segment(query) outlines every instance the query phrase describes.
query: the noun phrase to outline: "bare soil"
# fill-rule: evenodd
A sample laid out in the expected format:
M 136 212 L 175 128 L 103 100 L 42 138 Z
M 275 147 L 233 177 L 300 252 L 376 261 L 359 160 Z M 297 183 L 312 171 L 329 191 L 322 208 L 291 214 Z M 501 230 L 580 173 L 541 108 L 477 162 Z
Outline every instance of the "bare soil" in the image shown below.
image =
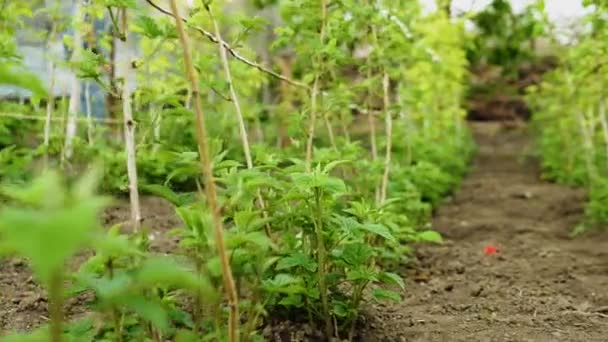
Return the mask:
M 9 331 L 25 331 L 33 329 L 48 321 L 48 306 L 46 293 L 43 288 L 36 283 L 25 261 L 16 259 L 0 260 L 0 336 Z M 171 204 L 159 198 L 149 197 L 143 197 L 141 201 L 143 222 L 144 228 L 150 229 L 151 249 L 158 252 L 166 252 L 174 249 L 177 243 L 176 239 L 166 234 L 170 229 L 177 227 L 180 223 Z M 117 199 L 114 204 L 103 213 L 101 219 L 105 226 L 127 223 L 130 219 L 129 202 L 125 199 Z M 68 319 L 86 314 L 86 302 L 90 299 L 86 295 L 70 299 L 65 306 L 65 313 Z M 70 268 L 74 270 L 88 257 L 88 253 L 83 253 L 70 262 Z
M 442 246 L 421 246 L 418 250 L 418 264 L 409 272 L 403 303 L 374 306 L 368 311 L 362 341 L 447 341 L 493 341 L 575 342 L 608 341 L 608 233 L 591 233 L 575 238 L 569 235 L 582 217 L 585 195 L 583 191 L 540 181 L 538 163 L 527 155 L 531 150 L 531 142 L 525 128 L 512 129 L 498 123 L 474 123 L 473 127 L 479 150 L 471 172 L 453 199 L 440 208 L 433 221 L 435 228 L 442 233 L 447 241 Z M 483 248 L 490 245 L 498 247 L 496 255 L 486 255 Z
M 417 341 L 490 341 L 494 342 L 519 341 L 549 342 L 558 341 L 608 341 L 608 233 L 590 233 L 573 239 L 569 234 L 582 217 L 585 195 L 583 191 L 540 181 L 537 161 L 529 157 L 531 142 L 525 128 L 492 122 L 471 124 L 479 146 L 479 152 L 469 175 L 455 196 L 439 209 L 433 221 L 435 228 L 443 234 L 446 241 L 443 245 L 417 247 L 417 263 L 402 271 L 407 281 L 403 302 L 396 304 L 368 304 L 360 324 L 359 341 Z M 0 337 L 3 331 L 32 329 L 47 320 L 47 305 L 45 293 L 33 280 L 25 262 L 18 260 L 0 260 Z M 173 249 L 176 241 L 164 233 L 179 224 L 171 206 L 162 199 L 143 198 L 144 224 L 152 229 L 154 249 L 161 252 Z M 268 339 L 272 341 L 319 341 L 311 338 L 298 339 L 294 336 L 314 335 L 314 332 L 294 331 L 296 325 L 271 326 Z M 128 221 L 128 203 L 122 200 L 103 214 L 103 222 L 108 225 Z M 86 312 L 80 297 L 65 305 L 68 317 L 76 317 Z M 496 246 L 499 251 L 493 255 L 484 255 L 484 248 L 489 245 Z

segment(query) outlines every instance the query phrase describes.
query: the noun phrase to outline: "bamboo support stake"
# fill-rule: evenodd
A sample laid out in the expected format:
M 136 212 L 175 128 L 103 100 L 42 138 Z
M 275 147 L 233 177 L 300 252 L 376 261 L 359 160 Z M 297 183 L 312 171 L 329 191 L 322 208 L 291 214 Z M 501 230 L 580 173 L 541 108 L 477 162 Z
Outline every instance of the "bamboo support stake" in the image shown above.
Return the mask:
M 294 111 L 293 102 L 292 89 L 284 83 L 280 83 L 280 98 L 281 100 L 279 109 L 276 113 L 277 119 L 277 148 L 284 148 L 290 145 L 290 138 L 288 132 L 288 115 Z M 283 57 L 278 57 L 277 63 L 281 71 L 281 75 L 291 79 L 292 73 L 292 67 L 288 56 Z
M 311 166 L 313 154 L 313 150 L 316 121 L 317 111 L 317 100 L 319 89 L 319 75 L 316 75 L 315 77 L 311 94 L 311 107 L 308 127 L 307 134 L 306 157 L 305 162 L 306 170 L 309 171 L 311 170 Z
M 150 114 L 153 125 L 153 134 L 154 144 L 152 152 L 155 156 L 157 154 L 160 148 L 160 144 L 159 143 L 161 136 L 162 109 L 157 103 L 152 103 L 150 110 Z
M 406 109 L 407 104 L 402 97 L 403 90 L 399 89 L 404 85 L 400 83 L 398 88 L 397 95 L 397 100 L 396 98 L 397 103 L 401 105 L 401 109 L 399 115 L 405 124 L 406 140 L 405 147 L 406 145 L 406 154 L 405 165 L 410 165 L 412 160 L 412 154 L 411 137 L 414 131 L 414 125 L 410 116 Z
M 85 109 L 87 121 L 87 134 L 88 142 L 89 146 L 92 146 L 94 142 L 93 139 L 93 124 L 92 115 L 91 100 L 90 87 L 91 83 L 87 81 L 85 84 Z
M 373 97 L 373 93 L 371 89 L 368 92 L 367 107 L 366 114 L 369 127 L 370 138 L 371 152 L 372 161 L 376 161 L 378 158 L 378 153 L 376 133 L 376 128 L 375 115 L 373 110 L 371 110 L 372 101 Z M 369 69 L 367 74 L 367 78 L 370 79 L 371 77 L 371 69 Z M 368 59 L 368 65 L 370 62 Z
M 124 131 L 125 146 L 127 155 L 127 165 L 128 183 L 131 211 L 131 220 L 134 231 L 139 231 L 142 219 L 140 205 L 138 187 L 138 179 L 136 161 L 135 132 L 135 123 L 133 119 L 131 97 L 131 92 L 128 85 L 129 75 L 131 68 L 131 63 L 129 59 L 125 57 L 121 62 L 123 75 L 122 90 L 122 101 L 123 109 Z M 124 40 L 119 40 L 117 48 L 125 52 L 128 51 L 127 37 L 128 35 L 128 23 L 127 10 L 122 8 L 121 15 L 121 28 L 124 35 Z
M 237 115 L 237 119 L 239 127 L 239 131 L 244 152 L 247 166 L 249 169 L 253 168 L 253 164 L 247 129 L 246 126 L 239 99 L 235 89 L 229 64 L 226 49 L 222 44 L 218 44 L 220 57 L 226 80 L 228 84 L 230 97 L 231 101 L 233 104 Z M 209 6 L 205 4 L 205 7 L 211 19 L 214 29 L 216 37 L 221 40 L 222 39 L 219 25 Z
M 594 148 L 593 146 L 592 137 L 589 133 L 586 121 L 585 115 L 581 111 L 577 111 L 576 116 L 583 142 L 584 154 L 586 165 L 587 170 L 590 181 L 594 180 L 597 173 L 593 162 Z
M 253 169 L 253 163 L 248 134 L 238 95 L 235 89 L 230 67 L 226 48 L 223 44 L 218 44 L 220 56 L 226 79 L 229 87 L 230 99 L 234 106 L 237 116 L 239 126 L 239 130 L 247 166 L 248 169 Z M 205 4 L 205 7 L 213 24 L 216 37 L 221 40 L 222 39 L 219 24 L 212 12 L 211 7 Z M 267 214 L 265 202 L 259 190 L 257 192 L 257 197 L 258 205 L 262 211 L 264 218 L 267 218 Z M 271 233 L 269 224 L 265 224 L 266 235 L 270 237 Z
M 390 96 L 389 89 L 390 81 L 388 73 L 387 74 L 386 69 L 383 74 L 383 100 L 385 113 L 385 117 L 386 151 L 384 163 L 384 171 L 380 193 L 380 204 L 382 204 L 386 201 L 387 197 L 387 193 L 390 171 L 390 166 L 392 154 L 392 127 L 393 125 L 392 120 L 392 116 L 390 108 Z
M 63 154 L 63 159 L 68 160 L 73 156 L 73 141 L 75 137 L 77 129 L 77 122 L 76 118 L 81 110 L 80 106 L 81 96 L 81 83 L 74 72 L 71 87 L 68 112 L 68 120 L 66 126 L 66 133 Z M 78 61 L 81 56 L 83 41 L 81 29 L 82 15 L 82 0 L 75 0 L 75 14 L 73 45 L 74 46 L 72 58 L 73 61 Z
M 330 144 L 334 150 L 338 150 L 337 146 L 334 133 L 332 124 L 330 119 L 329 118 L 328 114 L 323 115 L 324 121 L 327 131 L 330 142 Z
M 228 334 L 230 342 L 238 342 L 239 318 L 238 297 L 234 280 L 224 240 L 224 229 L 219 206 L 217 200 L 217 196 L 210 156 L 205 123 L 205 119 L 200 99 L 200 93 L 197 73 L 193 64 L 188 38 L 181 20 L 179 14 L 176 0 L 170 1 L 173 16 L 175 19 L 177 29 L 183 49 L 185 70 L 191 85 L 196 116 L 196 128 L 201 167 L 204 178 L 204 187 L 206 194 L 209 207 L 211 211 L 216 243 L 221 263 L 224 287 L 226 292 L 230 310 L 229 315 L 229 323 Z
M 53 56 L 51 56 L 52 44 L 54 42 L 56 35 L 56 24 L 53 23 L 47 43 L 47 52 L 49 55 L 48 66 L 49 78 L 48 93 L 49 95 L 47 99 L 44 132 L 43 144 L 45 148 L 43 162 L 45 170 L 48 166 L 48 149 L 50 142 L 51 125 L 55 104 L 55 96 L 54 96 L 56 68 L 53 60 Z

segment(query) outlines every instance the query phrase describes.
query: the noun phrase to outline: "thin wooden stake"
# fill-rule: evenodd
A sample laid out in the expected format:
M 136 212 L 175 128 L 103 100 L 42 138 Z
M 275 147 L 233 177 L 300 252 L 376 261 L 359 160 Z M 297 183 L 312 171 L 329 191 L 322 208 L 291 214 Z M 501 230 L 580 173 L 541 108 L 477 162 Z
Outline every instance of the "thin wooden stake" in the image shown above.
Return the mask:
M 214 180 L 209 149 L 204 115 L 200 98 L 200 93 L 198 80 L 198 76 L 193 64 L 188 37 L 179 14 L 176 0 L 170 1 L 173 16 L 175 19 L 177 29 L 183 49 L 185 70 L 190 82 L 193 97 L 196 116 L 196 127 L 198 146 L 200 157 L 201 167 L 204 178 L 204 187 L 210 211 L 211 211 L 216 243 L 221 263 L 224 286 L 226 293 L 230 310 L 229 315 L 229 321 L 228 334 L 230 342 L 239 342 L 239 319 L 238 296 L 224 240 L 224 229 L 220 209 L 218 203 L 216 186 Z
M 56 36 L 56 25 L 57 24 L 53 23 L 47 44 L 47 52 L 49 55 L 48 66 L 49 78 L 48 93 L 49 95 L 47 99 L 46 110 L 46 115 L 44 129 L 44 133 L 43 144 L 45 147 L 45 149 L 43 161 L 43 165 L 45 169 L 48 167 L 48 149 L 50 142 L 51 125 L 55 104 L 55 96 L 54 96 L 56 68 L 55 69 L 55 64 L 51 55 L 51 48 Z
M 384 167 L 384 171 L 380 193 L 380 204 L 382 204 L 386 201 L 387 197 L 387 192 L 389 180 L 390 168 L 392 153 L 392 116 L 390 108 L 390 98 L 389 87 L 390 81 L 388 73 L 387 74 L 386 69 L 383 74 L 383 97 L 385 116 L 386 151 L 385 154 Z
M 77 129 L 77 121 L 76 119 L 81 110 L 81 83 L 76 74 L 74 73 L 71 86 L 68 113 L 68 120 L 66 126 L 66 133 L 63 154 L 63 159 L 68 160 L 73 156 L 73 141 L 76 135 Z M 72 58 L 73 61 L 77 61 L 80 59 L 81 55 L 83 40 L 80 26 L 82 19 L 82 0 L 75 0 L 75 12 L 74 16 L 75 20 L 73 43 L 74 48 Z
M 89 146 L 92 146 L 94 142 L 93 133 L 93 126 L 92 113 L 91 100 L 90 87 L 91 83 L 87 81 L 85 84 L 85 107 L 87 122 L 87 134 L 88 142 Z
M 237 116 L 239 126 L 239 130 L 245 157 L 246 163 L 248 169 L 253 169 L 253 163 L 247 130 L 238 95 L 235 89 L 228 58 L 227 51 L 224 45 L 218 44 L 220 56 L 225 74 L 226 80 L 229 86 L 230 99 L 234 106 Z M 215 34 L 218 39 L 222 40 L 220 28 L 218 22 L 212 12 L 210 6 L 204 5 L 210 17 L 214 27 Z M 265 202 L 259 189 L 257 192 L 257 197 L 258 205 L 262 211 L 264 218 L 268 218 Z M 271 236 L 270 224 L 266 224 L 265 229 L 267 236 Z
M 133 119 L 131 97 L 131 92 L 128 85 L 129 75 L 131 68 L 131 62 L 127 57 L 122 62 L 123 81 L 122 86 L 122 99 L 123 109 L 124 131 L 125 146 L 127 155 L 127 165 L 128 183 L 131 212 L 131 222 L 135 232 L 139 231 L 142 219 L 139 199 L 138 182 L 136 159 L 135 134 L 136 127 Z M 127 9 L 121 9 L 121 24 L 124 35 L 124 41 L 117 42 L 119 45 L 118 49 L 127 52 L 129 48 L 127 43 L 128 29 L 128 24 Z

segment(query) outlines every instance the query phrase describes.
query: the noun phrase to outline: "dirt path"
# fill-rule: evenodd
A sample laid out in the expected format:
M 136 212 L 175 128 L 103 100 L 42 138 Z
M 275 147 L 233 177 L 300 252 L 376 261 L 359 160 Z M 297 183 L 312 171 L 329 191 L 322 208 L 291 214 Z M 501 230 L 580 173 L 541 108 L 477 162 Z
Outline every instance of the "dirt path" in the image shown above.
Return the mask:
M 376 307 L 370 312 L 369 331 L 364 338 L 365 342 L 382 341 L 535 341 L 608 341 L 608 234 L 596 233 L 574 239 L 568 236 L 582 215 L 585 196 L 581 191 L 540 181 L 536 162 L 522 157 L 530 150 L 530 140 L 525 130 L 501 130 L 496 123 L 473 124 L 479 148 L 479 152 L 472 170 L 455 197 L 438 211 L 434 224 L 447 240 L 443 246 L 424 247 L 419 250 L 418 276 L 410 276 L 403 303 Z M 499 246 L 499 252 L 491 257 L 484 254 L 484 247 L 490 244 Z

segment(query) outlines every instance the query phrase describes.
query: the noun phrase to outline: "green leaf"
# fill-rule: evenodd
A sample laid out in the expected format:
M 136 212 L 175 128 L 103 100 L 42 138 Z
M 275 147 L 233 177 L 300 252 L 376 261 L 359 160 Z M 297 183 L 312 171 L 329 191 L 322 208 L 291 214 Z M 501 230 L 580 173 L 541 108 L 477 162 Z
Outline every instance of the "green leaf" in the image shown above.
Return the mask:
M 95 330 L 93 319 L 89 318 L 83 318 L 70 323 L 68 325 L 65 329 L 67 334 L 71 336 L 73 340 L 90 341 L 94 340 L 96 331 Z
M 272 241 L 267 237 L 265 233 L 259 232 L 251 232 L 247 233 L 241 232 L 237 232 L 235 233 L 227 234 L 226 239 L 227 246 L 231 249 L 235 249 L 243 246 L 249 244 L 258 247 L 262 249 L 267 250 L 274 247 Z
M 357 266 L 362 265 L 367 263 L 373 255 L 372 247 L 366 244 L 360 243 L 355 243 L 353 244 L 349 244 L 344 247 L 340 256 L 346 263 L 353 266 Z
M 67 192 L 59 174 L 53 171 L 50 171 L 35 179 L 24 187 L 23 185 L 6 185 L 1 188 L 2 194 L 11 199 L 24 205 L 42 207 L 53 209 L 63 207 L 67 199 Z
M 287 295 L 286 297 L 282 298 L 279 302 L 279 304 L 288 307 L 302 307 L 304 304 L 304 302 L 301 295 Z
M 169 317 L 164 307 L 159 303 L 149 298 L 134 295 L 136 296 L 127 296 L 122 299 L 122 304 L 133 311 L 146 320 L 150 321 L 154 326 L 163 332 L 167 332 L 169 328 Z
M 417 235 L 418 240 L 428 242 L 438 243 L 442 243 L 443 241 L 442 237 L 438 232 L 429 230 L 425 231 L 418 234 Z
M 154 19 L 148 16 L 139 15 L 134 23 L 134 30 L 141 32 L 145 36 L 152 39 L 163 36 L 164 34 L 163 30 L 159 26 Z
M 126 235 L 112 234 L 113 229 L 110 232 L 95 239 L 94 246 L 98 254 L 99 255 L 106 259 L 111 258 L 116 258 L 124 256 L 130 256 L 143 255 L 143 252 L 137 248 L 137 247 Z
M 296 277 L 289 274 L 285 274 L 281 273 L 276 275 L 273 279 L 268 279 L 263 281 L 263 288 L 267 291 L 271 293 L 294 294 L 302 294 L 306 292 L 306 288 L 302 284 L 302 280 Z
M 320 188 L 325 191 L 331 194 L 341 194 L 346 192 L 346 186 L 343 180 L 341 179 L 324 175 L 317 175 L 313 186 Z
M 281 259 L 279 261 L 276 267 L 279 271 L 296 267 L 302 267 L 310 272 L 316 272 L 317 268 L 317 264 L 312 258 L 307 255 L 303 253 L 297 252 Z
M 50 341 L 50 335 L 48 330 L 48 326 L 43 328 L 39 329 L 34 332 L 26 333 L 16 333 L 8 336 L 0 337 L 0 342 L 46 342 Z
M 219 257 L 218 256 L 214 256 L 207 261 L 206 265 L 209 272 L 212 277 L 216 277 L 217 278 L 222 276 L 222 270 L 221 261 Z
M 203 278 L 199 278 L 191 270 L 187 270 L 184 266 L 178 264 L 173 258 L 168 256 L 162 257 L 158 256 L 145 260 L 141 267 L 138 271 L 136 277 L 137 284 L 144 287 L 157 286 L 170 286 L 184 289 L 197 290 L 203 288 L 209 292 L 212 287 L 209 281 Z
M 27 186 L 22 189 L 13 189 L 13 195 L 27 201 L 30 205 L 26 207 L 5 207 L 0 213 L 0 234 L 4 238 L 0 242 L 0 250 L 14 252 L 21 256 L 29 259 L 36 275 L 44 282 L 48 282 L 53 274 L 62 270 L 66 261 L 78 251 L 91 243 L 94 236 L 94 232 L 100 228 L 98 218 L 99 212 L 107 201 L 103 198 L 90 195 L 88 198 L 81 198 L 75 203 L 60 202 L 61 200 L 73 197 L 62 183 L 56 173 L 46 173 Z M 77 197 L 85 196 L 85 192 L 81 192 Z M 60 199 L 53 204 L 52 198 Z
M 171 203 L 176 206 L 181 206 L 185 205 L 189 203 L 188 199 L 183 197 L 176 193 L 170 188 L 167 186 L 155 184 L 140 184 L 139 188 L 148 193 L 154 195 L 159 196 L 163 198 Z
M 131 290 L 132 280 L 126 273 L 120 273 L 111 278 L 104 277 L 98 278 L 90 274 L 80 274 L 77 276 L 77 280 L 87 285 L 87 287 L 93 290 L 99 298 L 108 304 L 112 303 L 114 304 L 118 304 L 122 298 L 129 295 Z
M 391 234 L 390 230 L 385 226 L 380 224 L 369 223 L 365 223 L 361 225 L 361 228 L 366 231 L 380 236 L 390 241 L 396 241 L 395 237 Z
M 177 342 L 199 342 L 200 340 L 196 333 L 190 330 L 179 330 L 176 335 L 175 340 Z
M 347 273 L 347 280 L 357 282 L 373 282 L 377 281 L 377 273 L 372 269 L 368 267 L 358 267 L 352 270 Z
M 336 316 L 340 318 L 345 318 L 349 316 L 349 309 L 345 302 L 339 301 L 335 301 L 333 302 L 332 303 L 332 313 Z
M 311 174 L 298 172 L 294 172 L 290 175 L 292 179 L 295 186 L 305 190 L 312 188 L 313 184 L 313 175 Z
M 194 328 L 194 323 L 191 314 L 179 308 L 172 308 L 169 313 L 169 314 L 171 321 L 176 323 L 180 325 L 181 326 L 185 326 L 189 328 Z
M 352 161 L 346 160 L 336 160 L 327 164 L 323 169 L 323 174 L 328 174 L 335 168 L 340 165 L 349 163 Z
M 0 63 L 0 85 L 5 85 L 14 86 L 29 90 L 38 97 L 47 98 L 47 90 L 36 75 L 24 69 L 17 69 L 5 63 Z
M 255 17 L 247 17 L 239 18 L 239 21 L 242 26 L 247 28 L 250 31 L 261 31 L 266 27 L 269 25 L 269 21 L 261 17 Z
M 405 284 L 402 278 L 402 277 L 397 274 L 389 272 L 382 272 L 380 275 L 379 280 L 385 283 L 398 285 L 401 289 L 405 289 Z
M 401 300 L 401 296 L 397 293 L 393 291 L 377 288 L 372 291 L 372 294 L 373 298 L 379 301 L 387 300 L 391 300 L 395 302 L 400 302 Z

